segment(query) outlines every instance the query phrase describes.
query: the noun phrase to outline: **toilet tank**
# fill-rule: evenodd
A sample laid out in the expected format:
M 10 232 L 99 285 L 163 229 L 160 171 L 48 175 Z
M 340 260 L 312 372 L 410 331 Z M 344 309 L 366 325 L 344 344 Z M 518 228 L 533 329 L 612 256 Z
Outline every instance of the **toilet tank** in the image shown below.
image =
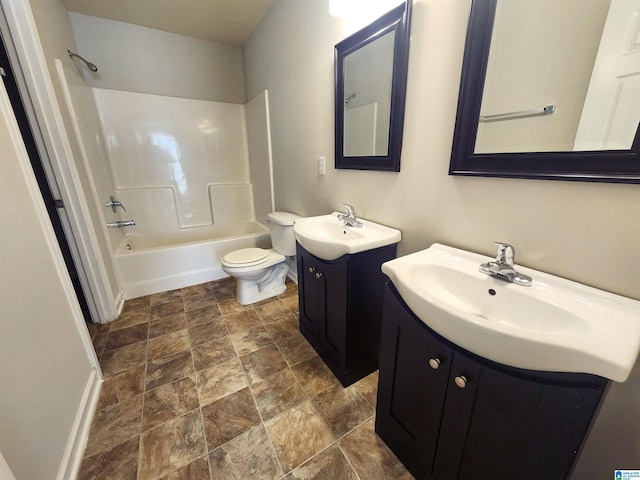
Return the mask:
M 270 229 L 272 245 L 273 249 L 279 253 L 286 256 L 292 256 L 296 254 L 296 243 L 293 229 L 293 225 L 296 219 L 302 218 L 295 214 L 287 212 L 273 212 L 267 215 L 267 220 Z

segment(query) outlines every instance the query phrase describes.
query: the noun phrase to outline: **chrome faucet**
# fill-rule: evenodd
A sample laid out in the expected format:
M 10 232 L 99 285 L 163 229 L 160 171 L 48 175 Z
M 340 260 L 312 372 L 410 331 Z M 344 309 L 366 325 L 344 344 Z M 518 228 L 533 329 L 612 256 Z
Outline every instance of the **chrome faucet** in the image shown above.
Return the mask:
M 348 204 L 342 203 L 346 210 L 346 214 L 339 214 L 338 219 L 343 221 L 345 225 L 353 227 L 362 227 L 362 222 L 358 221 L 356 217 L 354 208 Z
M 111 208 L 114 213 L 116 213 L 118 207 L 122 208 L 124 212 L 126 212 L 126 208 L 124 206 L 120 201 L 116 200 L 114 196 L 110 194 L 110 200 L 104 204 L 105 207 L 110 208 Z
M 105 225 L 109 228 L 121 228 L 125 227 L 134 226 L 136 225 L 134 220 L 132 219 L 133 220 L 123 221 L 117 221 L 112 223 L 108 223 Z
M 508 282 L 523 286 L 531 286 L 532 282 L 531 277 L 516 271 L 514 265 L 515 250 L 511 245 L 500 242 L 493 242 L 498 248 L 495 262 L 490 262 L 484 263 L 479 266 L 479 271 L 486 274 Z

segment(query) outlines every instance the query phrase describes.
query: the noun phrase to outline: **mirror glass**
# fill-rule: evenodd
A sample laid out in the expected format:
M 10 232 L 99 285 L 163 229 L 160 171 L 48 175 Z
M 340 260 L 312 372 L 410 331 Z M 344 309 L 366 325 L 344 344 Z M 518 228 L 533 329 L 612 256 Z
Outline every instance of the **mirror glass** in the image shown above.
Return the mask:
M 474 153 L 612 150 L 627 150 L 631 148 L 640 117 L 640 92 L 638 79 L 640 75 L 640 44 L 637 35 L 638 19 L 634 17 L 634 3 L 628 1 L 590 0 L 586 9 L 584 2 L 572 0 L 501 0 L 497 3 Z M 636 37 L 627 38 L 635 21 Z
M 640 183 L 640 9 L 636 0 L 590 0 L 587 7 L 583 0 L 471 0 L 450 168 L 449 174 L 564 180 Z
M 343 156 L 347 157 L 388 156 L 393 60 L 395 32 L 391 31 L 344 57 L 344 87 L 345 97 L 343 108 L 344 128 Z
M 335 48 L 336 71 L 335 112 L 335 142 L 336 168 L 374 170 L 399 171 L 405 100 L 411 0 L 403 3 L 368 26 L 337 44 Z

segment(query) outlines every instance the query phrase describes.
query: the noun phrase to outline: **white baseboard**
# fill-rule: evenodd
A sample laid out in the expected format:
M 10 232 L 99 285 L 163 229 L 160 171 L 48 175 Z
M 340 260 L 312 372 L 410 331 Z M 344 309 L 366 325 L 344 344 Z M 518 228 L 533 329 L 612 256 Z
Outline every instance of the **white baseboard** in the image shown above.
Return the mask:
M 79 471 L 88 439 L 90 429 L 96 409 L 98 403 L 102 380 L 100 373 L 96 368 L 92 368 L 79 405 L 74 422 L 60 466 L 56 478 L 58 480 L 71 480 L 76 479 Z

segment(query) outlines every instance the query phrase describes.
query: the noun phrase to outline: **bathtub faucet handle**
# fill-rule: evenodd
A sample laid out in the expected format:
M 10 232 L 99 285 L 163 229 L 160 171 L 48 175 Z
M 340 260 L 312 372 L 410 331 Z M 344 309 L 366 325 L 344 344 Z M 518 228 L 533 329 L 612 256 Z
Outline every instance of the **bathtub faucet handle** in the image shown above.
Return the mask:
M 124 206 L 120 201 L 116 200 L 114 196 L 110 194 L 110 198 L 109 201 L 104 204 L 105 207 L 110 207 L 114 213 L 117 211 L 117 207 L 121 207 L 122 208 L 124 212 L 126 212 L 126 208 Z

